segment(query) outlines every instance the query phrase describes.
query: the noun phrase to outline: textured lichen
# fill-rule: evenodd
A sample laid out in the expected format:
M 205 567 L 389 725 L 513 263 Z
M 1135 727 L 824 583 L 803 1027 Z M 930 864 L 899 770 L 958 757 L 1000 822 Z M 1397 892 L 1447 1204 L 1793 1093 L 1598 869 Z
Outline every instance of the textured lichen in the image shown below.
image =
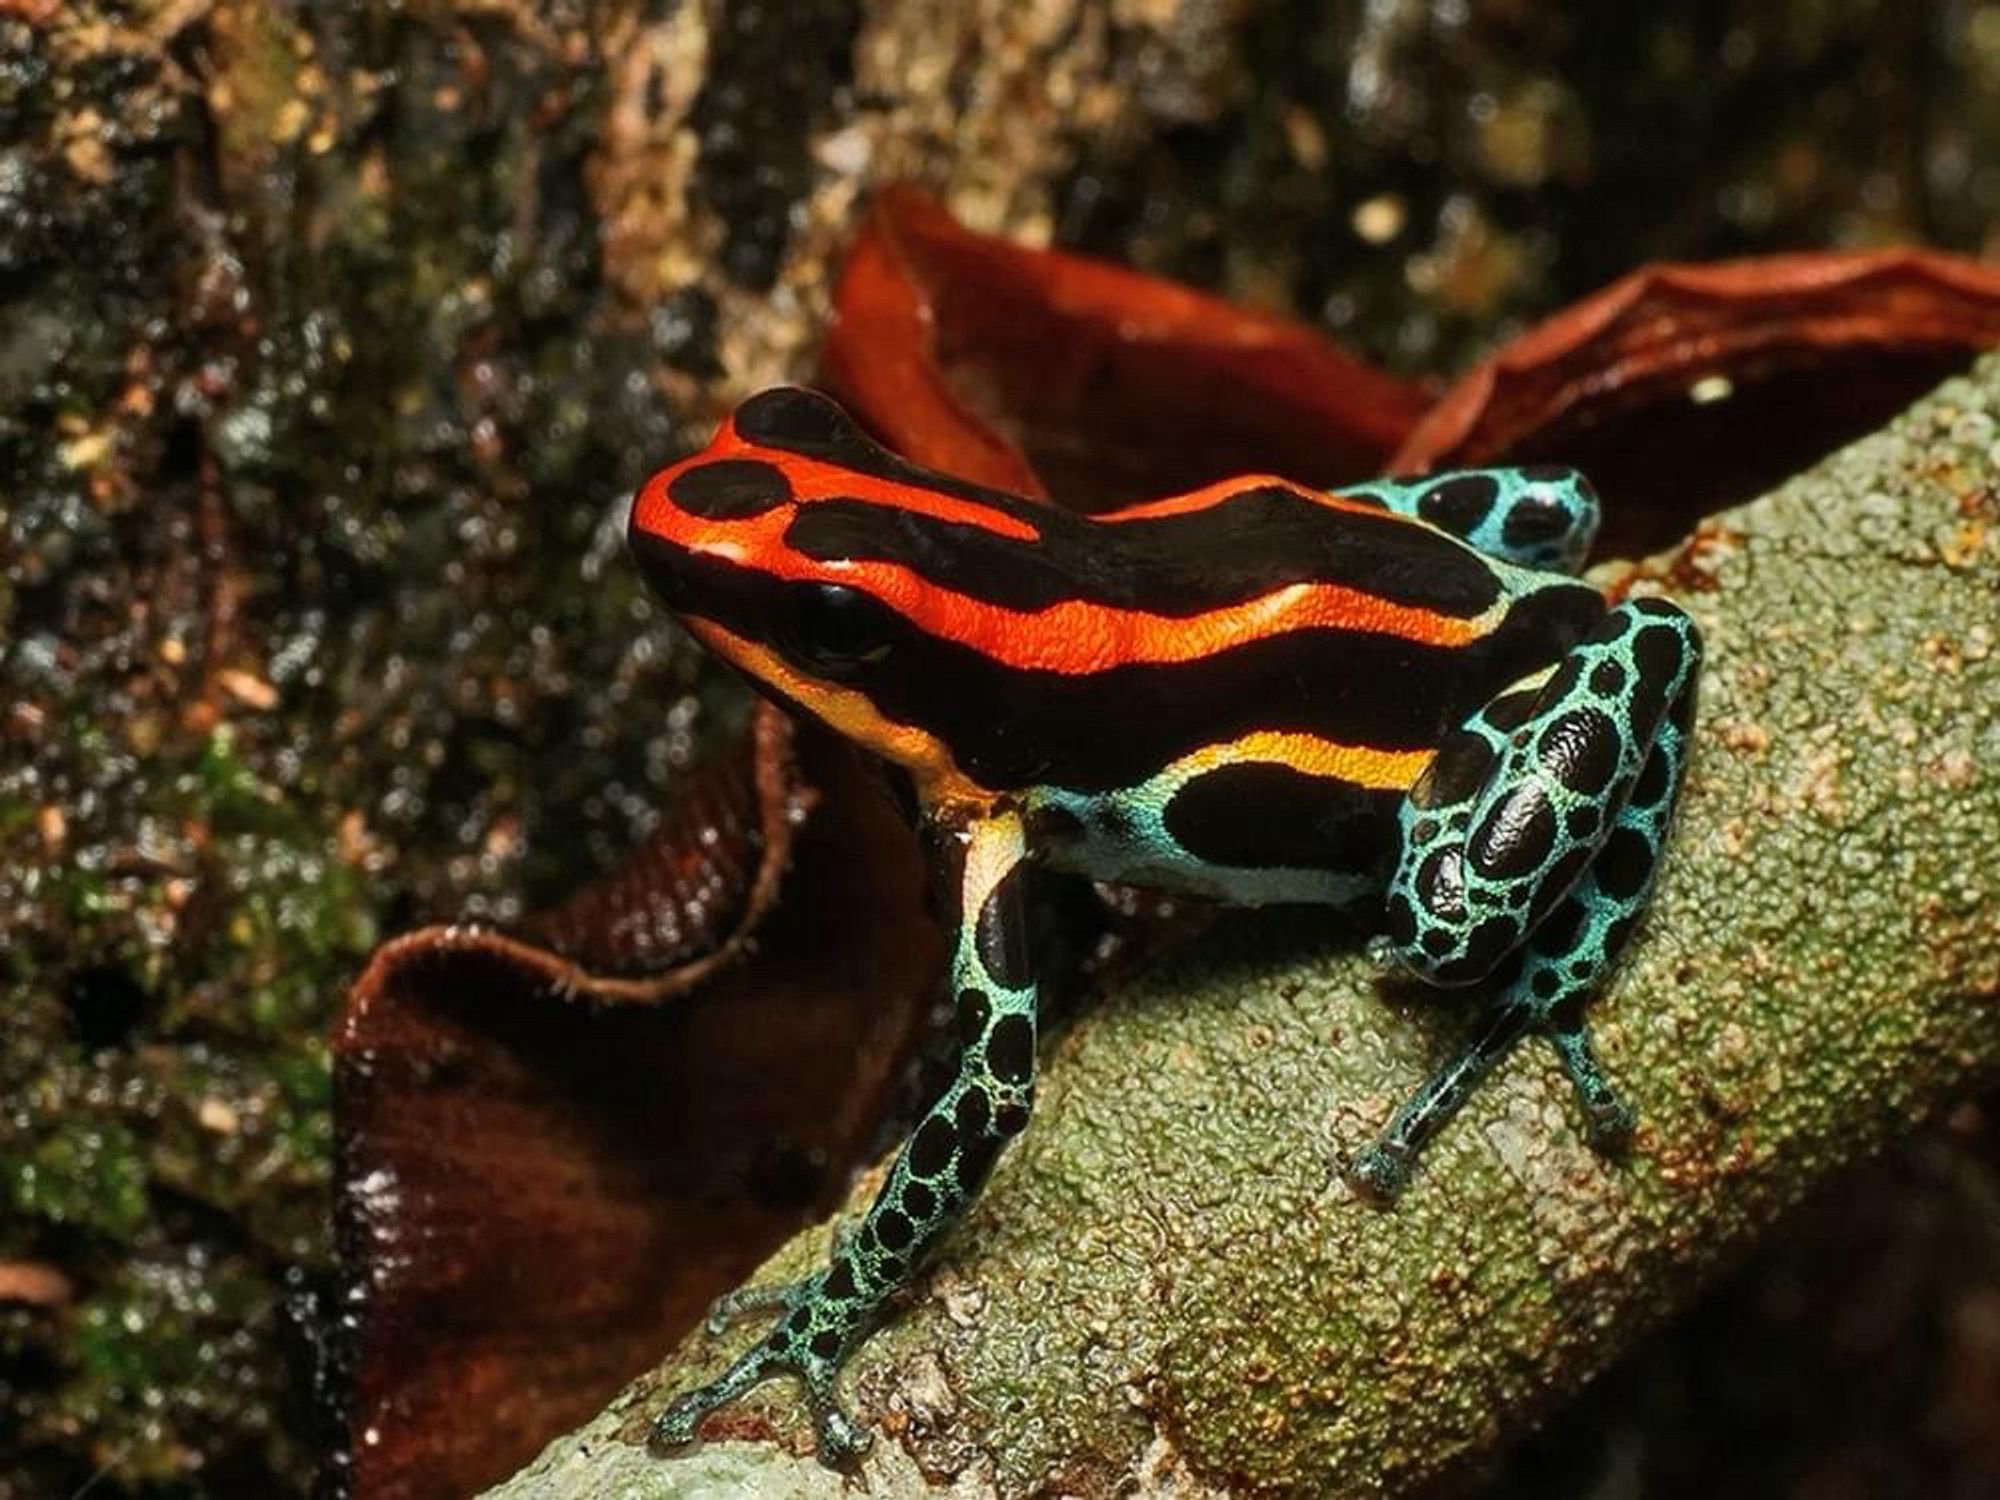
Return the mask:
M 593 541 L 651 455 L 679 442 L 669 411 L 626 380 L 646 353 L 634 333 L 581 331 L 605 305 L 582 170 L 596 140 L 597 99 L 583 86 L 530 129 L 536 103 L 570 71 L 555 58 L 503 46 L 489 67 L 476 49 L 485 21 L 375 26 L 362 15 L 241 3 L 141 7 L 84 1 L 28 22 L 0 15 L 0 474 L 0 1038 L 0 1260 L 58 1268 L 75 1298 L 66 1309 L 0 1306 L 0 1498 L 181 1482 L 302 1493 L 320 1456 L 294 1299 L 331 1279 L 328 1015 L 381 929 L 422 911 L 517 910 L 531 888 L 623 846 L 690 744 L 624 712 L 635 689 L 670 708 L 682 685 L 622 570 L 600 579 Z M 516 193 L 527 179 L 544 191 L 528 213 Z
M 1644 1116 L 1632 1158 L 1608 1164 L 1581 1145 L 1564 1083 L 1547 1055 L 1520 1052 L 1435 1145 L 1403 1203 L 1384 1213 L 1357 1203 L 1334 1168 L 1418 1077 L 1458 1020 L 1447 1007 L 1385 1000 L 1351 943 L 1297 917 L 1246 916 L 1091 1012 L 1050 1047 L 1037 1119 L 903 1317 L 853 1361 L 856 1406 L 885 1430 L 866 1474 L 874 1494 L 1111 1494 L 1141 1476 L 1194 1493 L 1323 1496 L 1400 1490 L 1447 1473 L 1556 1403 L 1703 1284 L 1809 1188 L 1991 1075 L 2000 1052 L 2000 622 L 2000 356 L 1878 433 L 1759 502 L 1715 519 L 1666 567 L 1710 644 L 1696 761 L 1654 913 L 1595 1017 L 1603 1056 Z M 779 1441 L 717 1444 L 668 1462 L 643 1460 L 644 1415 L 736 1347 L 695 1342 L 499 1492 L 515 1500 L 597 1493 L 680 1497 L 729 1481 L 766 1495 L 835 1493 L 807 1455 L 810 1434 L 779 1387 L 745 1404 Z M 788 1247 L 763 1274 L 778 1277 L 824 1253 L 820 1234 Z

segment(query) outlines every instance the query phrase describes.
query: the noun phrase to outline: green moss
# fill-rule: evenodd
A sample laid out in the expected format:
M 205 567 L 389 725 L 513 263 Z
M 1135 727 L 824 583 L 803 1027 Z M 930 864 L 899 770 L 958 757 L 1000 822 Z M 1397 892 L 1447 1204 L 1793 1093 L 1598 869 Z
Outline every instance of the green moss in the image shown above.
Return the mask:
M 264 1279 L 206 1246 L 193 1246 L 178 1258 L 144 1258 L 119 1280 L 86 1298 L 76 1311 L 70 1353 L 73 1363 L 65 1407 L 107 1449 L 116 1441 L 118 1470 L 129 1479 L 175 1480 L 185 1476 L 190 1439 L 218 1458 L 243 1445 L 260 1417 L 266 1462 L 277 1469 L 299 1461 L 258 1394 L 266 1384 L 264 1343 L 274 1335 L 278 1309 Z
M 262 1494 L 302 1491 L 310 1457 L 286 1435 L 305 1383 L 276 1338 L 290 1274 L 329 1273 L 330 1078 L 326 1034 L 336 1003 L 388 919 L 520 912 L 523 887 L 554 889 L 625 847 L 692 744 L 688 726 L 661 741 L 657 722 L 687 687 L 679 657 L 630 647 L 652 622 L 633 579 L 579 570 L 616 499 L 682 440 L 657 395 L 628 381 L 646 345 L 600 316 L 595 229 L 583 175 L 602 115 L 596 75 L 452 9 L 405 22 L 370 11 L 226 4 L 182 25 L 213 73 L 173 63 L 130 8 L 80 0 L 48 28 L 0 21 L 0 161 L 0 278 L 20 293 L 0 380 L 0 553 L 9 560 L 0 611 L 0 1047 L 0 1253 L 53 1262 L 82 1290 L 74 1317 L 9 1318 L 0 1375 L 19 1438 L 0 1448 L 0 1498 L 70 1492 L 106 1464 L 98 1489 L 187 1476 L 196 1458 L 233 1454 Z
M 70 1109 L 60 1130 L 40 1138 L 10 1142 L 10 1149 L 0 1152 L 0 1177 L 8 1181 L 10 1205 L 16 1213 L 48 1220 L 50 1224 L 117 1237 L 134 1234 L 147 1220 L 146 1173 L 142 1146 L 130 1129 L 117 1120 L 80 1121 Z M 61 1082 L 51 1077 L 48 1087 L 30 1091 L 16 1106 L 53 1120 L 67 1103 Z

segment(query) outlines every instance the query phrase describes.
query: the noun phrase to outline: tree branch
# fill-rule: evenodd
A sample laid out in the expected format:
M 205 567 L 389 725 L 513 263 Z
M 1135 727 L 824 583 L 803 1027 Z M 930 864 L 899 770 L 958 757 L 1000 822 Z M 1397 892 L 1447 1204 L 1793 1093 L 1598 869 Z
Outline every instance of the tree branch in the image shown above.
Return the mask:
M 1409 1489 L 1522 1429 L 1690 1298 L 1810 1188 L 1991 1075 L 2000 1035 L 2000 355 L 1813 472 L 1709 524 L 1668 565 L 1671 591 L 1697 614 L 1710 648 L 1691 779 L 1651 918 L 1593 1016 L 1601 1054 L 1643 1119 L 1630 1159 L 1606 1164 L 1583 1146 L 1566 1086 L 1546 1049 L 1524 1045 L 1426 1154 L 1401 1204 L 1378 1212 L 1350 1195 L 1336 1155 L 1364 1143 L 1464 1023 L 1452 1005 L 1385 997 L 1352 941 L 1315 918 L 1248 913 L 1092 1010 L 1049 1047 L 1037 1118 L 903 1314 L 854 1358 L 846 1380 L 858 1416 L 879 1429 L 865 1477 L 874 1497 L 1102 1490 L 1137 1473 L 1241 1492 L 1329 1495 Z M 741 1437 L 661 1460 L 643 1448 L 647 1419 L 674 1389 L 707 1377 L 756 1330 L 695 1340 L 493 1495 L 529 1500 L 590 1496 L 843 1495 L 842 1480 L 818 1468 L 790 1389 L 768 1386 L 724 1420 Z M 823 1229 L 787 1246 L 762 1276 L 800 1275 L 826 1253 Z

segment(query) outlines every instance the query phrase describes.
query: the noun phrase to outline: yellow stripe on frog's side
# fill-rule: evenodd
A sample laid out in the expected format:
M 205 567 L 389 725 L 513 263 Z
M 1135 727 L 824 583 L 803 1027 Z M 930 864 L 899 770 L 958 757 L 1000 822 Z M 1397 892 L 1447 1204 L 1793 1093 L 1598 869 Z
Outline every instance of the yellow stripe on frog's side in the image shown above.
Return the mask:
M 980 810 L 991 806 L 997 794 L 961 774 L 943 742 L 919 728 L 884 717 L 866 695 L 799 672 L 777 652 L 709 620 L 687 614 L 682 621 L 710 649 L 830 725 L 848 739 L 909 770 L 921 803 L 927 810 Z
M 1433 757 L 1434 749 L 1394 751 L 1341 743 L 1309 734 L 1275 731 L 1255 731 L 1236 740 L 1208 745 L 1162 768 L 1161 778 L 1177 784 L 1224 765 L 1259 762 L 1278 763 L 1305 774 L 1338 779 L 1369 790 L 1403 790 L 1412 785 Z

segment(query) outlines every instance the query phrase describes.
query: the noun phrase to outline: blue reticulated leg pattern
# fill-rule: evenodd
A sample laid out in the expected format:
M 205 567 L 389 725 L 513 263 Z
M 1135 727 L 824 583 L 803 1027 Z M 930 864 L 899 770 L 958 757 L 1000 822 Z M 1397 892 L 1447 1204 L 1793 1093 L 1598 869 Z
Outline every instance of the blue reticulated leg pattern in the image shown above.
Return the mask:
M 1349 498 L 1373 500 L 1394 513 L 1418 518 L 1457 536 L 1488 555 L 1529 568 L 1573 574 L 1581 569 L 1599 527 L 1600 505 L 1595 490 L 1577 470 L 1554 464 L 1518 468 L 1458 470 L 1418 477 L 1377 479 L 1338 487 L 1336 493 Z
M 1485 983 L 1484 1011 L 1476 1036 L 1405 1103 L 1376 1142 L 1354 1158 L 1349 1171 L 1359 1188 L 1386 1200 L 1401 1190 L 1417 1152 L 1524 1033 L 1536 1029 L 1550 1038 L 1579 1097 L 1593 1144 L 1614 1151 L 1629 1138 L 1633 1120 L 1591 1053 L 1582 1019 L 1583 1006 L 1618 958 L 1647 900 L 1685 767 L 1700 658 L 1699 634 L 1689 616 L 1667 601 L 1640 598 L 1619 605 L 1553 669 L 1496 697 L 1444 743 L 1401 809 L 1401 854 L 1387 904 L 1387 932 L 1370 945 L 1377 962 L 1442 987 Z
M 885 1304 L 903 1285 L 982 1187 L 1004 1142 L 1025 1128 L 1032 1104 L 1036 1045 L 1035 987 L 1028 960 L 1023 889 L 1027 869 L 1022 821 L 1011 812 L 935 833 L 940 863 L 960 907 L 951 968 L 959 1050 L 956 1073 L 897 1155 L 880 1192 L 853 1232 L 837 1239 L 828 1267 L 797 1283 L 740 1291 L 718 1301 L 710 1316 L 711 1331 L 742 1313 L 777 1310 L 777 1324 L 712 1383 L 676 1397 L 655 1420 L 653 1437 L 663 1447 L 691 1442 L 702 1417 L 771 1377 L 796 1376 L 814 1421 L 820 1458 L 833 1465 L 850 1464 L 865 1451 L 869 1436 L 844 1412 L 835 1387 L 841 1365 L 878 1322 Z

